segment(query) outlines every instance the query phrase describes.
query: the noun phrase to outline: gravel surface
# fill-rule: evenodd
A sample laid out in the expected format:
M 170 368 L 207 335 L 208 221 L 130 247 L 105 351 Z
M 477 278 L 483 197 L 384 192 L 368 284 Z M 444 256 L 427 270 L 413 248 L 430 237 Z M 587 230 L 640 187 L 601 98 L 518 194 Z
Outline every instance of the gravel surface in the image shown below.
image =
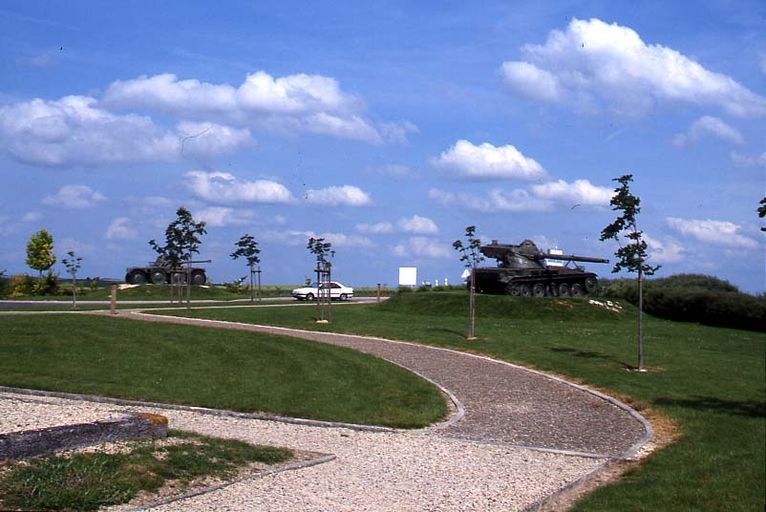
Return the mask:
M 216 491 L 161 506 L 158 510 L 379 511 L 464 511 L 521 510 L 604 465 L 606 458 L 624 455 L 647 435 L 643 424 L 629 412 L 582 389 L 535 372 L 482 357 L 427 346 L 369 338 L 222 322 L 121 312 L 121 316 L 147 320 L 275 333 L 349 347 L 392 361 L 425 376 L 452 393 L 466 412 L 458 422 L 418 431 L 372 432 L 336 427 L 307 426 L 245 418 L 217 416 L 190 411 L 140 408 L 145 412 L 156 412 L 169 417 L 171 428 L 265 444 L 337 455 L 336 460 L 315 466 L 240 482 Z M 18 415 L 39 417 L 54 424 L 83 421 L 138 409 L 129 407 L 48 397 L 29 397 L 0 392 L 0 426 L 14 422 Z M 542 450 L 588 453 L 588 457 Z
M 161 506 L 155 510 L 210 511 L 245 510 L 292 511 L 466 511 L 519 510 L 601 465 L 603 460 L 534 451 L 518 448 L 448 439 L 431 430 L 385 433 L 362 432 L 343 428 L 312 427 L 257 420 L 214 416 L 192 412 L 141 408 L 145 412 L 155 412 L 167 416 L 172 428 L 263 444 L 334 454 L 337 460 L 308 468 L 240 482 L 213 492 Z M 138 408 L 46 397 L 41 397 L 39 401 L 51 405 L 45 416 L 52 421 L 70 421 L 74 410 L 97 416 L 138 410 Z M 26 407 L 26 397 L 0 392 L 0 407 Z
M 232 328 L 292 336 L 351 348 L 383 358 L 417 372 L 452 392 L 465 408 L 465 416 L 458 422 L 440 431 L 441 435 L 478 441 L 586 453 L 602 456 L 621 456 L 643 438 L 646 432 L 643 424 L 627 411 L 593 394 L 542 374 L 487 358 L 425 345 L 389 341 L 382 339 L 188 318 L 129 313 L 125 316 L 151 321 L 166 321 L 182 324 Z
M 102 420 L 115 419 L 125 414 L 120 412 L 111 412 L 94 409 L 88 402 L 75 402 L 62 404 L 46 397 L 35 397 L 15 395 L 0 395 L 0 434 L 18 431 L 38 429 L 70 424 L 87 423 Z

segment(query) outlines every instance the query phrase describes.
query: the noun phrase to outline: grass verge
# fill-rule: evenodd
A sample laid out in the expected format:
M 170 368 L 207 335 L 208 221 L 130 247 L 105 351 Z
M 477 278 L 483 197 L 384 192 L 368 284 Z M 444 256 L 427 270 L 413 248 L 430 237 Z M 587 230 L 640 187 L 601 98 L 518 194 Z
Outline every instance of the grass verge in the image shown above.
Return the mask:
M 636 309 L 623 302 L 621 312 L 590 304 L 587 299 L 534 299 L 492 296 L 478 296 L 477 342 L 466 342 L 467 293 L 403 293 L 378 306 L 361 305 L 334 309 L 332 325 L 322 326 L 313 322 L 313 311 L 296 308 L 269 308 L 246 312 L 226 309 L 191 311 L 194 317 L 258 323 L 370 335 L 431 344 L 480 353 L 550 371 L 631 398 L 635 407 L 651 407 L 681 426 L 682 440 L 659 452 L 616 484 L 601 488 L 577 504 L 575 510 L 601 511 L 674 510 L 763 510 L 766 487 L 766 371 L 765 364 L 766 338 L 760 333 L 647 318 L 644 326 L 648 373 L 628 372 L 636 359 Z
M 267 412 L 297 417 L 408 428 L 427 426 L 446 414 L 446 404 L 438 390 L 428 382 L 393 364 L 352 350 L 290 338 L 253 333 L 141 322 L 114 318 L 79 315 L 0 316 L 0 385 L 100 395 L 122 398 L 193 405 L 249 412 Z
M 288 449 L 251 445 L 241 441 L 213 438 L 185 432 L 170 431 L 168 441 L 148 441 L 127 443 L 117 453 L 93 452 L 78 452 L 48 456 L 38 459 L 16 463 L 0 472 L 0 504 L 4 509 L 87 511 L 96 510 L 100 507 L 131 502 L 141 491 L 154 492 L 170 481 L 175 483 L 180 493 L 195 480 L 205 477 L 230 478 L 241 468 L 257 463 L 271 465 L 289 460 L 293 455 Z

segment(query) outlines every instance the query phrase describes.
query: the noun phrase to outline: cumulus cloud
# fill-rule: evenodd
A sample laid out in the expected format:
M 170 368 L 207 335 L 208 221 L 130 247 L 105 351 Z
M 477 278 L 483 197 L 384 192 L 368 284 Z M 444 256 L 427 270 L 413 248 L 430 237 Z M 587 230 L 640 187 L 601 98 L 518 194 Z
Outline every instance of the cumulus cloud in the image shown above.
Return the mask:
M 729 114 L 739 116 L 766 116 L 766 98 L 751 91 L 728 76 L 711 71 L 678 51 L 656 44 L 646 44 L 633 29 L 615 23 L 609 24 L 597 19 L 585 20 L 573 19 L 565 29 L 550 31 L 546 43 L 539 45 L 529 44 L 521 47 L 522 60 L 503 63 L 501 70 L 505 83 L 512 91 L 536 100 L 566 104 L 573 104 L 582 109 L 593 110 L 605 109 L 632 114 L 642 113 L 661 103 L 671 103 L 718 107 Z
M 116 217 L 109 225 L 105 234 L 105 237 L 110 240 L 132 240 L 136 238 L 138 233 L 129 217 Z
M 291 245 L 305 245 L 309 238 L 322 238 L 331 243 L 334 249 L 342 247 L 356 248 L 373 248 L 375 244 L 367 237 L 334 232 L 327 232 L 319 233 L 308 230 L 304 231 L 296 230 L 281 230 L 268 232 L 264 234 L 264 239 L 275 241 L 285 242 Z
M 167 113 L 185 119 L 202 120 L 214 117 L 232 123 L 284 130 L 317 133 L 378 143 L 385 137 L 401 139 L 415 129 L 411 123 L 384 125 L 380 130 L 362 116 L 362 102 L 354 96 L 341 90 L 335 78 L 318 75 L 297 74 L 280 77 L 274 77 L 262 71 L 247 75 L 243 83 L 236 87 L 228 84 L 214 84 L 192 79 L 182 80 L 172 74 L 139 77 L 135 79 L 115 82 L 109 86 L 104 96 L 104 102 L 110 106 L 133 109 L 145 109 Z
M 308 189 L 305 195 L 305 199 L 308 203 L 313 204 L 332 206 L 340 206 L 340 205 L 357 207 L 371 204 L 372 200 L 368 193 L 357 187 L 349 185 L 333 186 L 322 189 Z
M 105 196 L 85 185 L 63 185 L 56 194 L 44 197 L 41 202 L 43 205 L 56 206 L 65 208 L 80 209 L 89 208 L 94 206 L 98 203 L 106 200 Z
M 370 223 L 360 223 L 355 226 L 356 230 L 362 233 L 379 235 L 383 234 L 404 233 L 427 235 L 439 233 L 438 227 L 434 221 L 428 218 L 416 215 L 411 216 L 413 217 L 399 219 L 396 224 L 387 221 L 369 224 Z
M 748 155 L 733 151 L 729 155 L 733 164 L 738 167 L 751 167 L 764 169 L 766 166 L 766 152 L 756 155 Z
M 255 223 L 257 219 L 255 212 L 251 210 L 243 209 L 236 209 L 228 207 L 209 207 L 195 212 L 195 218 L 205 222 L 208 226 L 213 227 L 238 226 L 243 225 L 251 225 Z
M 412 237 L 392 248 L 392 252 L 395 256 L 434 259 L 449 258 L 454 256 L 453 252 L 445 245 L 431 238 L 421 237 Z
M 454 193 L 438 189 L 431 189 L 428 194 L 429 198 L 445 206 L 460 206 L 470 210 L 485 212 L 492 212 L 507 211 L 511 212 L 548 211 L 554 209 L 557 204 L 570 207 L 579 206 L 607 206 L 614 192 L 610 188 L 593 186 L 588 180 L 577 180 L 572 183 L 561 180 L 537 185 L 533 185 L 528 189 L 515 189 L 511 191 L 507 191 L 497 188 L 490 190 L 485 197 L 463 192 Z
M 434 221 L 428 218 L 416 215 L 414 215 L 409 218 L 403 218 L 398 221 L 398 226 L 401 231 L 414 234 L 438 234 L 438 227 Z
M 250 181 L 242 180 L 229 173 L 221 172 L 192 171 L 185 174 L 186 184 L 195 196 L 207 202 L 220 204 L 239 203 L 287 203 L 293 200 L 291 193 L 285 186 L 277 182 L 269 180 L 260 180 Z
M 182 147 L 191 134 L 199 134 L 204 129 L 191 123 L 180 123 L 177 133 L 159 126 L 148 117 L 131 114 L 118 115 L 101 108 L 95 98 L 80 96 L 68 96 L 59 100 L 47 101 L 39 99 L 0 106 L 0 148 L 15 159 L 27 163 L 46 166 L 68 166 L 75 165 L 92 166 L 128 163 L 171 162 L 180 159 Z M 208 156 L 237 150 L 250 142 L 249 132 L 205 122 L 206 131 L 185 147 L 190 154 Z
M 546 173 L 540 164 L 533 159 L 525 156 L 511 144 L 497 147 L 487 142 L 477 146 L 466 140 L 458 140 L 452 147 L 445 151 L 437 158 L 432 158 L 432 164 L 437 167 L 453 173 L 457 176 L 470 179 L 523 179 L 530 180 L 544 177 Z
M 674 217 L 669 217 L 667 221 L 670 227 L 676 231 L 684 235 L 690 236 L 702 242 L 722 246 L 749 249 L 754 249 L 758 247 L 756 240 L 747 237 L 740 234 L 741 226 L 731 222 L 726 221 L 690 219 L 686 219 Z
M 390 222 L 380 222 L 371 224 L 367 223 L 360 223 L 355 226 L 356 230 L 362 233 L 369 234 L 391 234 L 395 232 L 395 226 Z
M 643 238 L 647 245 L 648 249 L 648 255 L 651 263 L 661 264 L 678 262 L 684 259 L 684 247 L 676 240 L 672 238 L 667 238 L 662 241 L 651 237 L 644 232 Z
M 707 116 L 703 116 L 693 122 L 690 126 L 686 133 L 677 134 L 674 138 L 673 143 L 677 148 L 681 148 L 697 142 L 701 139 L 708 137 L 713 137 L 728 143 L 738 145 L 744 144 L 744 138 L 740 132 L 717 117 Z
M 570 183 L 563 180 L 559 180 L 532 186 L 531 189 L 532 195 L 538 198 L 557 202 L 566 203 L 596 206 L 603 206 L 608 205 L 614 193 L 613 189 L 593 185 L 588 180 L 580 179 Z

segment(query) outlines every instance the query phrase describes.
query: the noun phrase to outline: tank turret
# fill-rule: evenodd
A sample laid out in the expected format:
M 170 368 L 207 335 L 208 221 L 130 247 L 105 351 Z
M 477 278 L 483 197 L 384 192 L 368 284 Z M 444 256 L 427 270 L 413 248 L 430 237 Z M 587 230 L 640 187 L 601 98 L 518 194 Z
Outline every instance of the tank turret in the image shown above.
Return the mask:
M 489 244 L 480 246 L 480 250 L 486 257 L 497 260 L 497 267 L 476 268 L 476 285 L 478 290 L 483 292 L 530 296 L 580 296 L 596 292 L 598 286 L 597 275 L 585 270 L 575 262 L 598 263 L 608 263 L 608 259 L 554 253 L 541 251 L 532 240 L 525 240 L 518 245 L 508 244 L 501 244 L 494 240 Z M 563 264 L 553 264 L 549 260 L 564 262 Z

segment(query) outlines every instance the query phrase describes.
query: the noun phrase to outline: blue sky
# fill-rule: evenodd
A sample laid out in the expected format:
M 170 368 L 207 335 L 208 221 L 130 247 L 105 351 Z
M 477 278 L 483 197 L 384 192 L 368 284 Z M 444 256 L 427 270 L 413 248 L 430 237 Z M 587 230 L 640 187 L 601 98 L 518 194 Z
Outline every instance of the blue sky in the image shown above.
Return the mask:
M 265 283 L 299 283 L 313 266 L 305 244 L 308 236 L 323 236 L 334 244 L 336 277 L 350 284 L 396 283 L 398 266 L 418 266 L 420 280 L 458 280 L 462 269 L 451 243 L 473 224 L 482 239 L 517 243 L 528 237 L 542 247 L 613 259 L 615 244 L 598 242 L 600 230 L 615 218 L 608 205 L 616 177 L 632 172 L 643 207 L 639 220 L 660 273 L 701 272 L 722 277 L 750 292 L 764 292 L 764 240 L 755 211 L 765 193 L 766 143 L 766 7 L 760 2 L 377 2 L 371 7 L 358 2 L 121 2 L 3 2 L 0 8 L 0 270 L 25 273 L 25 240 L 41 227 L 52 232 L 59 258 L 72 249 L 83 257 L 83 274 L 121 278 L 125 268 L 154 259 L 147 241 L 161 236 L 180 205 L 209 224 L 200 257 L 213 260 L 208 273 L 218 283 L 244 276 L 244 266 L 228 258 L 241 234 L 250 233 L 261 243 Z M 590 269 L 608 277 L 612 266 L 593 264 Z

